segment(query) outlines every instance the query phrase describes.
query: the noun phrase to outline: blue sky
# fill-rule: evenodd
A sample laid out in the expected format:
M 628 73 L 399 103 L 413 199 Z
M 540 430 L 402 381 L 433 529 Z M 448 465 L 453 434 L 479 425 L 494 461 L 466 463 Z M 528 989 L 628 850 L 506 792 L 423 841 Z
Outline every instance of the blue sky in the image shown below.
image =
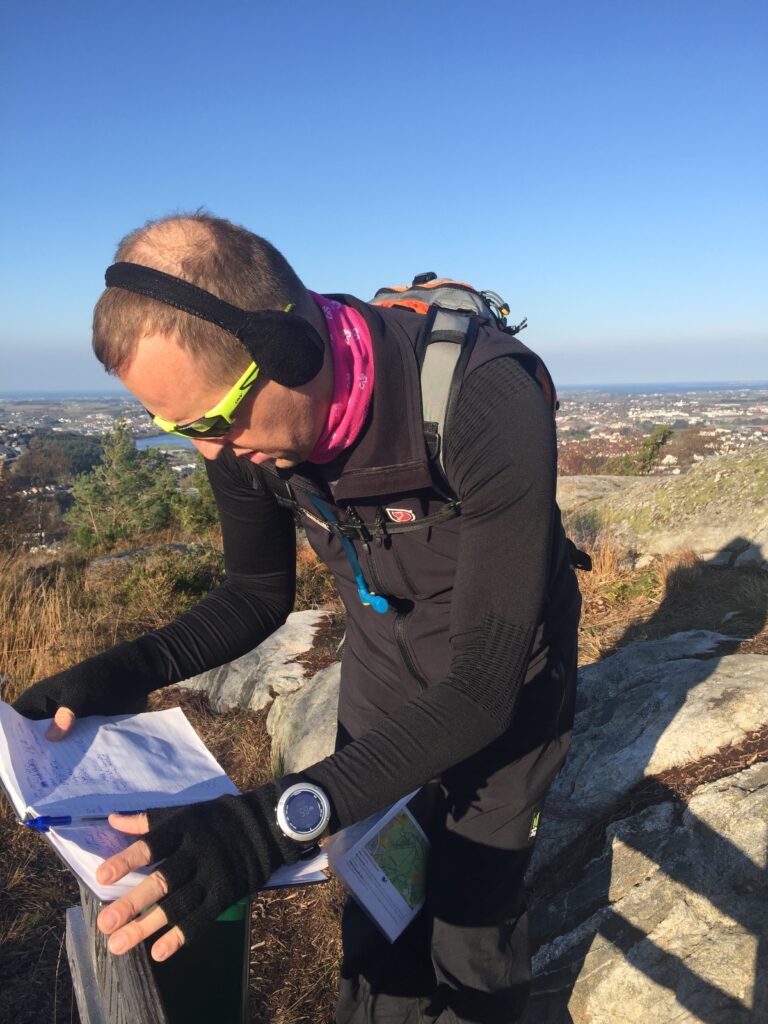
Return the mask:
M 530 324 L 523 339 L 544 357 L 559 383 L 768 379 L 768 123 L 768 6 L 761 0 L 650 0 L 646 3 L 536 0 L 439 4 L 284 3 L 135 0 L 129 5 L 42 1 L 5 9 L 0 37 L 0 213 L 2 220 L 0 390 L 114 387 L 90 354 L 90 314 L 118 238 L 148 218 L 201 206 L 251 227 L 281 248 L 310 287 L 369 297 L 379 285 L 403 282 L 419 271 L 432 270 L 499 291 Z

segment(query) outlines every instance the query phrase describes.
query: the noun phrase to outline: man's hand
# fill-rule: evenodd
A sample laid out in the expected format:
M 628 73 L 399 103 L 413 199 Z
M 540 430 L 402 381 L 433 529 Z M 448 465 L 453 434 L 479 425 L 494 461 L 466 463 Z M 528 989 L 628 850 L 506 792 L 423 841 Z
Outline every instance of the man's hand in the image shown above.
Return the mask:
M 120 644 L 69 668 L 37 682 L 24 691 L 12 705 L 16 711 L 30 719 L 54 718 L 46 733 L 46 739 L 60 740 L 70 733 L 76 718 L 96 714 L 111 715 L 133 713 L 145 709 L 147 695 L 157 684 L 148 671 L 148 667 L 136 645 Z
M 109 824 L 123 832 L 146 837 L 104 862 L 97 871 L 97 880 L 110 885 L 135 869 L 162 861 L 158 869 L 100 913 L 96 921 L 100 930 L 109 936 L 108 949 L 120 955 L 168 925 L 172 926 L 152 945 L 151 954 L 156 961 L 169 958 L 186 942 L 194 942 L 219 914 L 240 899 L 259 890 L 279 866 L 299 860 L 301 847 L 283 835 L 276 823 L 275 810 L 280 791 L 276 783 L 270 783 L 240 796 L 227 796 L 184 807 L 151 810 L 146 814 L 132 816 L 110 815 Z
M 167 882 L 161 872 L 156 870 L 130 892 L 102 910 L 97 919 L 98 930 L 109 936 L 108 949 L 114 954 L 122 954 L 169 924 L 165 912 L 157 905 L 147 914 L 146 909 L 157 903 L 168 894 Z M 104 885 L 112 884 L 132 871 L 151 864 L 151 856 L 146 841 L 137 841 L 124 851 L 106 860 L 96 871 L 97 880 Z M 184 943 L 184 935 L 179 927 L 174 927 L 164 934 L 151 948 L 151 957 L 157 961 L 165 960 L 178 951 Z M 148 833 L 149 826 L 146 814 L 127 816 L 114 814 L 109 817 L 109 824 L 123 833 L 138 835 Z

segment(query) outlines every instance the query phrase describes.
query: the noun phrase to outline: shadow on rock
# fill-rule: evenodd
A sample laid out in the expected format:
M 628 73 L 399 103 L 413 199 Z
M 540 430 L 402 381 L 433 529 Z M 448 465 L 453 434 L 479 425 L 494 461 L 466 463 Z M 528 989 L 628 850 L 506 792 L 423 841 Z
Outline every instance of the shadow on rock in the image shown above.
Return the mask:
M 692 589 L 716 583 L 714 573 L 696 564 L 677 568 L 670 577 L 667 594 L 653 617 L 627 630 L 615 655 L 582 670 L 572 754 L 550 793 L 530 873 L 535 981 L 528 1019 L 539 1024 L 597 1024 L 671 1019 L 716 1024 L 768 1021 L 768 882 L 765 823 L 768 813 L 768 658 L 738 652 L 740 641 L 762 632 L 768 610 L 761 578 L 755 584 L 741 639 L 700 630 L 702 601 L 690 601 Z M 681 632 L 664 639 L 620 645 L 639 636 L 655 636 L 672 620 Z

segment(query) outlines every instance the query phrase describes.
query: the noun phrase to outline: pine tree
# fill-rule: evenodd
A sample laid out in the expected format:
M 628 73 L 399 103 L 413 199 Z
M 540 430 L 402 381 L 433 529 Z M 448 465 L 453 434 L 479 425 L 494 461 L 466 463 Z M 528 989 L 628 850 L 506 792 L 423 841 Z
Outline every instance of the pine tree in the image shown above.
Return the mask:
M 663 425 L 656 425 L 650 435 L 642 441 L 637 458 L 638 473 L 648 475 L 657 463 L 661 455 L 661 451 L 673 435 L 673 429 Z
M 121 540 L 131 540 L 141 535 L 156 531 L 168 525 L 172 516 L 172 505 L 176 482 L 174 474 L 158 452 L 138 452 L 124 423 L 118 420 L 113 431 L 104 437 L 102 460 L 91 472 L 77 477 L 73 485 L 74 504 L 66 517 L 74 528 L 76 541 L 83 547 L 109 549 Z
M 0 550 L 12 550 L 21 546 L 24 536 L 34 530 L 34 509 L 31 502 L 26 501 L 12 490 L 8 476 L 0 463 Z
M 183 481 L 182 488 L 175 496 L 173 507 L 174 517 L 182 532 L 194 535 L 204 533 L 219 522 L 217 505 L 209 482 L 202 457 L 198 455 L 198 465 L 191 475 Z

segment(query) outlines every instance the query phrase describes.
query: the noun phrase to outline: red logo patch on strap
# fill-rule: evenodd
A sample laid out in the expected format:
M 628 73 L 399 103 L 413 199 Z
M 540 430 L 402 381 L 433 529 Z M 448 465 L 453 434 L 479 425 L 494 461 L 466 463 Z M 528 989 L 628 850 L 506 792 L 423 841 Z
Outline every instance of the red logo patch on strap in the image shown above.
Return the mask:
M 415 521 L 416 517 L 415 513 L 407 509 L 391 508 L 385 508 L 385 511 L 391 520 L 395 522 L 402 523 Z

